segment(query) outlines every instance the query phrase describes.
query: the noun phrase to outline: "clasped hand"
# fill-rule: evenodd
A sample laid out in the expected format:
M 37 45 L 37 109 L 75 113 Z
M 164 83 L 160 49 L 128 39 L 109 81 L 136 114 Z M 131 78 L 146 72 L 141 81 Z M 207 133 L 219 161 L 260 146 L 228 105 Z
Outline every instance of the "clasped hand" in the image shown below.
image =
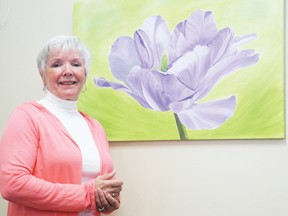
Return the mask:
M 116 173 L 115 169 L 113 172 L 104 175 L 98 176 L 95 180 L 95 191 L 94 191 L 96 206 L 98 210 L 98 211 L 105 212 L 110 212 L 119 208 L 120 206 L 120 201 L 119 196 L 122 189 L 123 182 L 119 180 L 113 178 Z

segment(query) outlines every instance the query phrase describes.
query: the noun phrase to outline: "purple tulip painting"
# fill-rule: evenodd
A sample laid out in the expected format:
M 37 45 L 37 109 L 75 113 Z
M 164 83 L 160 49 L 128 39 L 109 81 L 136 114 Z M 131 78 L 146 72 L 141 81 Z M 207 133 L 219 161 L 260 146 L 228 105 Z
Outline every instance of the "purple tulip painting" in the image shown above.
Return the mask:
M 121 36 L 113 43 L 109 57 L 109 64 L 112 74 L 119 81 L 110 81 L 104 77 L 93 77 L 97 87 L 110 88 L 124 92 L 133 98 L 143 107 L 151 110 L 163 112 L 172 111 L 178 131 L 181 140 L 188 140 L 187 130 L 213 130 L 222 126 L 228 119 L 233 117 L 237 104 L 237 99 L 235 95 L 204 102 L 200 102 L 223 78 L 239 69 L 256 64 L 259 60 L 259 54 L 252 49 L 239 49 L 256 38 L 256 34 L 248 34 L 239 37 L 235 35 L 231 28 L 218 29 L 212 11 L 196 10 L 185 20 L 177 24 L 171 33 L 166 22 L 161 16 L 149 16 L 139 28 L 135 30 L 133 37 L 127 36 Z
M 92 63 L 87 81 L 87 90 L 79 96 L 78 108 L 96 119 L 103 125 L 109 141 L 130 141 L 201 140 L 253 139 L 283 139 L 285 135 L 285 128 L 284 41 L 284 20 L 283 1 L 265 0 L 220 1 L 208 0 L 179 0 L 175 1 L 149 0 L 111 0 L 107 1 L 97 0 L 79 0 L 74 3 L 73 18 L 73 34 L 79 37 L 90 49 L 92 56 Z

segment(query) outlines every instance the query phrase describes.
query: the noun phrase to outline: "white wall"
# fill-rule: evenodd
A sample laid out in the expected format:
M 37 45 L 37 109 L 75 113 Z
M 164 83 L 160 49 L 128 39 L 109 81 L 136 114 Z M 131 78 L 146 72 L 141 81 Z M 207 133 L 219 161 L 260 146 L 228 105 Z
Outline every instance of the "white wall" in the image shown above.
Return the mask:
M 227 216 L 288 216 L 288 140 L 219 140 L 219 141 L 159 142 L 149 142 L 111 143 L 111 151 L 118 173 L 118 177 L 124 180 L 124 186 L 122 194 L 122 204 L 120 209 L 111 215 L 119 216 Z M 73 0 L 60 1 L 56 0 L 11 0 L 10 11 L 8 22 L 0 31 L 0 131 L 1 133 L 10 112 L 19 104 L 27 100 L 40 98 L 43 94 L 41 81 L 37 72 L 35 56 L 44 42 L 51 37 L 60 34 L 70 34 L 72 30 L 72 14 Z M 4 18 L 6 0 L 0 0 L 0 23 Z M 6 215 L 7 202 L 2 199 L 0 203 L 0 215 Z

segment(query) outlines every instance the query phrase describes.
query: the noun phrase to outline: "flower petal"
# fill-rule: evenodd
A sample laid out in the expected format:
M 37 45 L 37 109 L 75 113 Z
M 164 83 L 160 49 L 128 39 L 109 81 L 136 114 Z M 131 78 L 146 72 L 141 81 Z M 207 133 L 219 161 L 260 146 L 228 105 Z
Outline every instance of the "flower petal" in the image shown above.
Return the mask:
M 243 51 L 236 53 L 235 54 L 222 59 L 216 64 L 212 67 L 211 67 L 206 75 L 201 81 L 201 83 L 199 83 L 198 89 L 199 91 L 194 95 L 195 99 L 196 100 L 197 100 L 203 97 L 209 93 L 219 81 L 221 79 L 225 76 L 231 73 L 240 68 L 246 67 L 256 63 L 259 59 L 259 55 L 254 53 L 254 51 L 250 50 L 243 50 Z
M 135 32 L 134 38 L 139 55 L 144 63 L 144 67 L 150 68 L 157 67 L 161 66 L 161 59 L 162 55 L 165 51 L 170 41 L 170 32 L 168 26 L 164 20 L 159 16 L 152 16 L 145 20 L 140 29 Z
M 129 75 L 129 79 L 127 80 L 127 84 L 129 87 L 131 89 L 148 104 L 151 109 L 160 111 L 167 111 L 171 102 L 171 96 L 166 92 L 164 87 L 165 79 L 163 74 L 159 74 L 158 72 L 152 71 L 145 69 L 141 69 L 139 70 L 135 70 Z
M 167 72 L 167 73 L 171 73 L 176 75 L 179 80 L 180 81 L 187 87 L 193 90 L 197 88 L 198 84 L 205 75 L 207 72 L 209 68 L 210 58 L 210 48 L 206 46 L 197 46 L 192 52 L 188 52 L 186 53 L 175 61 L 172 66 Z
M 137 55 L 138 55 L 141 62 L 141 67 L 146 68 L 152 68 L 154 64 L 154 58 L 153 51 L 151 47 L 151 42 L 147 35 L 144 31 L 140 29 L 141 30 L 136 31 L 134 34 L 135 45 L 137 50 Z
M 109 56 L 109 60 L 110 68 L 114 76 L 118 79 L 122 81 L 125 81 L 128 75 L 130 70 L 136 65 L 139 65 L 140 63 L 135 46 L 134 47 L 134 42 L 132 38 L 124 36 L 117 38 L 116 42 L 112 45 L 111 52 Z
M 190 40 L 191 38 L 192 40 L 194 45 L 205 45 L 213 38 L 214 38 L 218 31 L 215 20 L 214 19 L 213 12 L 209 11 L 198 10 L 193 13 L 190 16 L 187 20 L 188 22 L 186 26 L 185 33 L 186 38 Z
M 234 37 L 233 42 L 231 48 L 232 50 L 236 50 L 237 48 L 238 47 L 246 44 L 253 40 L 257 39 L 257 38 L 256 34 L 247 34 L 247 35 L 240 37 Z
M 211 48 L 211 52 L 210 56 L 211 60 L 211 66 L 217 63 L 217 62 L 231 53 L 230 49 L 233 37 L 233 32 L 228 28 L 221 30 L 214 39 L 210 42 L 208 46 Z
M 109 87 L 115 90 L 119 90 L 124 92 L 128 94 L 140 103 L 144 108 L 148 108 L 151 109 L 151 108 L 147 102 L 141 97 L 137 94 L 136 94 L 124 85 L 121 84 L 116 82 L 110 82 L 106 80 L 107 79 L 101 77 L 101 78 L 94 77 L 94 81 L 95 85 L 99 86 L 100 87 L 104 87 L 108 88 Z
M 215 36 L 218 32 L 216 24 L 214 20 L 213 12 L 207 11 L 198 10 L 192 13 L 188 19 L 184 21 L 179 23 L 175 28 L 171 36 L 171 40 L 172 46 L 175 51 L 175 53 L 170 53 L 171 61 L 173 61 L 178 57 L 182 55 L 189 50 L 193 50 L 195 46 L 200 45 L 207 45 Z M 176 53 L 176 56 L 172 55 Z
M 230 97 L 225 99 L 198 104 L 193 103 L 189 99 L 181 103 L 176 103 L 171 105 L 171 109 L 177 114 L 182 124 L 188 128 L 192 130 L 200 130 L 209 129 L 211 130 L 219 127 L 229 119 L 234 113 L 236 106 L 236 99 L 234 95 Z
M 163 18 L 159 16 L 152 16 L 146 20 L 140 28 L 144 31 L 145 31 L 149 38 L 150 39 L 153 52 L 156 61 L 155 62 L 154 67 L 160 66 L 161 62 L 161 58 L 167 47 L 170 42 L 170 32 L 167 24 Z
M 106 78 L 101 77 L 97 78 L 99 77 L 94 77 L 94 84 L 100 87 L 101 87 L 105 88 L 110 87 L 116 90 L 121 90 L 127 93 L 129 92 L 129 90 L 126 86 L 116 82 L 110 82 L 105 79 Z

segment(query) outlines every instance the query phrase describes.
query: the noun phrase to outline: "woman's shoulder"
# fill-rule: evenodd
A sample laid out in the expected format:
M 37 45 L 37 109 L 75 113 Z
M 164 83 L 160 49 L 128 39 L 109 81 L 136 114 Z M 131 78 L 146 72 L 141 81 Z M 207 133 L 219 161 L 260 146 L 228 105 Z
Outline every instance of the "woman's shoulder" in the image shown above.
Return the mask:
M 36 126 L 35 122 L 37 122 L 41 117 L 44 111 L 44 107 L 35 101 L 28 101 L 16 106 L 14 110 L 9 115 L 7 123 L 6 122 L 7 127 L 12 124 L 12 128 L 16 127 L 24 127 L 22 128 L 28 127 L 32 125 Z
M 17 106 L 16 107 L 15 111 L 17 112 L 18 111 L 24 111 L 29 113 L 30 112 L 35 114 L 35 112 L 40 111 L 42 112 L 44 108 L 41 104 L 36 101 L 32 100 L 31 101 L 27 101 Z
M 36 101 L 34 101 L 30 100 L 32 101 L 27 101 L 22 103 L 22 104 L 17 105 L 14 110 L 10 113 L 10 117 L 25 118 L 34 119 L 42 115 L 47 112 L 46 108 Z

